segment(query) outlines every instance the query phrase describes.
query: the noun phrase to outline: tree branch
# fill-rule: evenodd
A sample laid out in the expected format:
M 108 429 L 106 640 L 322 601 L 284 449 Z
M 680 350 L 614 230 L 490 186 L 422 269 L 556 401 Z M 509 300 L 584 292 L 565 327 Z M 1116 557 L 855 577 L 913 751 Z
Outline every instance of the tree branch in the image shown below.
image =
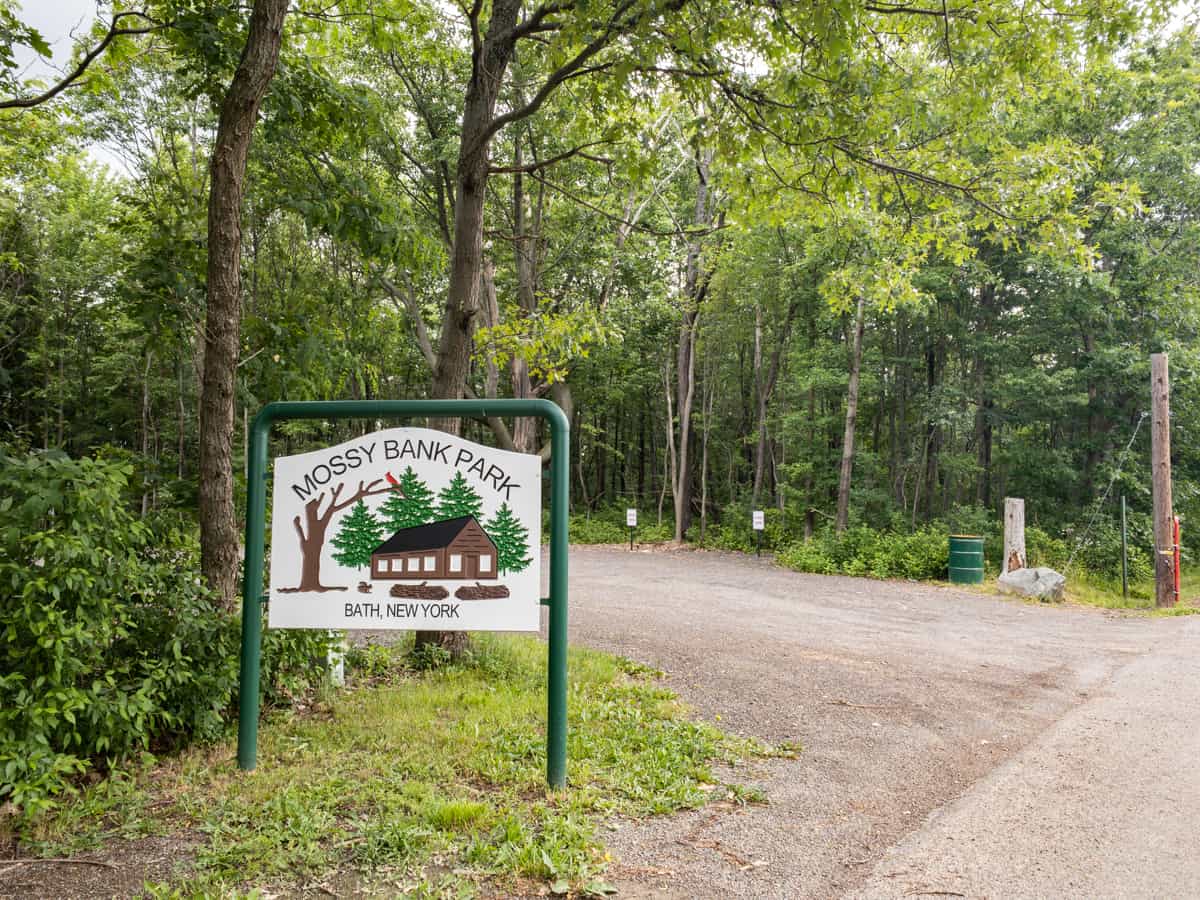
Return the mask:
M 535 94 L 526 104 L 494 118 L 478 139 L 479 143 L 485 146 L 492 137 L 510 123 L 526 118 L 536 113 L 552 93 L 586 63 L 609 45 L 615 36 L 626 33 L 635 28 L 644 17 L 652 14 L 658 16 L 677 12 L 687 4 L 690 0 L 669 0 L 661 7 L 654 6 L 643 12 L 625 16 L 634 5 L 634 0 L 622 0 L 602 32 L 579 51 L 574 57 L 551 74 Z
M 602 140 L 587 143 L 544 160 L 536 161 L 526 165 L 502 166 L 495 166 L 489 167 L 489 174 L 528 174 L 551 166 L 557 163 L 576 156 L 595 162 L 611 164 L 612 160 L 608 158 L 585 153 L 586 148 L 608 143 L 610 142 Z
M 138 35 L 152 33 L 166 28 L 168 23 L 158 23 L 143 12 L 128 11 L 114 14 L 106 33 L 99 43 L 85 55 L 72 71 L 51 87 L 39 94 L 28 97 L 19 97 L 0 100 L 0 109 L 28 109 L 49 101 L 63 91 L 72 86 L 84 75 L 89 67 L 117 37 L 127 35 Z M 127 17 L 133 17 L 154 23 L 148 26 L 136 28 L 120 28 L 118 22 Z

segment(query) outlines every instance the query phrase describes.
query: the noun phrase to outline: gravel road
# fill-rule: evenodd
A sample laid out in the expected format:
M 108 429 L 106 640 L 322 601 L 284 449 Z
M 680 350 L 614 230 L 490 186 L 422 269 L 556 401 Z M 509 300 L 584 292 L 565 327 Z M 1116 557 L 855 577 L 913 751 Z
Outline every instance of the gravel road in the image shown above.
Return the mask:
M 895 897 L 1194 896 L 1200 889 L 1200 863 L 1190 846 L 1200 811 L 1200 771 L 1194 766 L 1200 722 L 1200 622 L 1192 617 L 1161 619 L 1031 604 L 939 586 L 795 574 L 749 556 L 688 551 L 631 552 L 612 548 L 573 548 L 571 558 L 571 641 L 620 653 L 658 668 L 700 717 L 768 742 L 797 741 L 805 748 L 798 759 L 755 761 L 721 777 L 766 788 L 769 805 L 722 805 L 642 823 L 617 824 L 606 840 L 619 861 L 611 875 L 624 897 Z

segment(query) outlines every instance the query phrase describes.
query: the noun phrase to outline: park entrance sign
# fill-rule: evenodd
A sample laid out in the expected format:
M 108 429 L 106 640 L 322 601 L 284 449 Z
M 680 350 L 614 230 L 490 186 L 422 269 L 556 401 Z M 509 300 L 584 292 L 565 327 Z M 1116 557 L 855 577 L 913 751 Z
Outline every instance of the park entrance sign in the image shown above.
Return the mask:
M 451 631 L 471 629 L 536 630 L 539 606 L 547 606 L 547 782 L 557 789 L 566 784 L 568 493 L 569 423 L 561 408 L 545 399 L 279 402 L 267 404 L 256 417 L 249 438 L 238 724 L 238 766 L 245 771 L 256 767 L 264 606 L 270 626 L 304 628 L 396 628 Z M 270 588 L 263 592 L 270 429 L 275 423 L 293 420 L 400 420 L 423 417 L 484 419 L 509 416 L 541 418 L 550 429 L 549 594 L 539 598 L 541 458 L 484 447 L 439 431 L 416 428 L 387 428 L 324 450 L 275 460 Z
M 276 458 L 274 466 L 268 625 L 280 628 L 537 631 L 540 619 L 541 457 L 500 450 L 425 428 L 390 428 L 315 452 Z

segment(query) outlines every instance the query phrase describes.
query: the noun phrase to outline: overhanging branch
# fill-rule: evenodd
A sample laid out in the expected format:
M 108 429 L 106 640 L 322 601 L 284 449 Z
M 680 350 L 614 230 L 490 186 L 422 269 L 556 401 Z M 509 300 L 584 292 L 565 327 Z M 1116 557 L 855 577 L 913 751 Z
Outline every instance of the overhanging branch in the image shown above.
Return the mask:
M 155 32 L 167 27 L 168 23 L 159 23 L 144 13 L 136 11 L 127 11 L 114 14 L 106 33 L 99 43 L 83 57 L 73 70 L 58 82 L 39 94 L 27 97 L 18 97 L 0 100 L 0 109 L 27 109 L 37 106 L 50 100 L 79 81 L 91 65 L 117 37 L 128 35 L 141 35 Z M 122 20 L 131 17 L 153 23 L 151 25 L 134 28 L 124 28 L 119 24 Z

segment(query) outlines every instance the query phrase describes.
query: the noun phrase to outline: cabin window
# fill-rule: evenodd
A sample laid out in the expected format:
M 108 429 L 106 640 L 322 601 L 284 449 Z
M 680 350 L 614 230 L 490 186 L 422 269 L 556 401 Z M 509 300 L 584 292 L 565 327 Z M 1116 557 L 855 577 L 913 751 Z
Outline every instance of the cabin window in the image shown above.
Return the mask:
M 432 572 L 436 570 L 436 556 L 426 556 L 424 559 L 424 570 L 427 572 Z
M 412 557 L 407 560 L 407 572 L 419 572 L 420 568 L 420 558 L 416 557 Z
M 377 573 L 382 573 L 388 570 L 389 567 L 387 561 L 383 560 L 375 560 L 375 569 Z
M 479 568 L 480 572 L 490 572 L 492 568 L 492 558 L 490 554 L 481 554 L 479 557 Z
M 449 571 L 453 573 L 461 572 L 462 567 L 462 558 L 461 554 L 451 554 L 449 557 Z

